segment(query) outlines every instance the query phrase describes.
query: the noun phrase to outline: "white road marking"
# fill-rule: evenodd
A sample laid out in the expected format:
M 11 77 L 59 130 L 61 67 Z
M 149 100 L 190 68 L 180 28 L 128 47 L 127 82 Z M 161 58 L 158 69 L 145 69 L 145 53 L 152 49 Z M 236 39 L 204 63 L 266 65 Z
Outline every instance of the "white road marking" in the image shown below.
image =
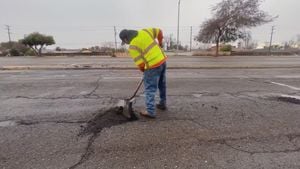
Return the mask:
M 4 121 L 0 122 L 0 127 L 6 127 L 13 126 L 17 125 L 16 122 L 12 121 Z
M 300 100 L 300 96 L 286 95 L 281 95 L 281 97 L 292 98 L 298 100 Z
M 279 76 L 274 76 L 277 78 L 298 78 L 296 79 L 300 78 L 300 75 L 281 75 Z
M 204 95 L 202 94 L 193 94 L 191 95 L 197 98 L 200 98 Z
M 292 86 L 285 84 L 274 82 L 270 82 L 270 83 L 281 86 L 287 87 L 294 90 L 300 90 L 300 88 Z

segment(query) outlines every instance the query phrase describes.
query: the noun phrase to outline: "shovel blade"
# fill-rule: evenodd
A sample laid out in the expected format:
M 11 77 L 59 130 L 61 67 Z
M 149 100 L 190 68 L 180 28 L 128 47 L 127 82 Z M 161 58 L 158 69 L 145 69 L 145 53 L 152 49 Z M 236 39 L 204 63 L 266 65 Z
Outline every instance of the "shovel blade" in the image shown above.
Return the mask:
M 117 105 L 118 107 L 122 109 L 122 115 L 127 118 L 127 119 L 131 121 L 138 120 L 137 116 L 136 116 L 132 107 L 132 106 L 134 99 L 130 99 L 132 100 L 120 100 Z

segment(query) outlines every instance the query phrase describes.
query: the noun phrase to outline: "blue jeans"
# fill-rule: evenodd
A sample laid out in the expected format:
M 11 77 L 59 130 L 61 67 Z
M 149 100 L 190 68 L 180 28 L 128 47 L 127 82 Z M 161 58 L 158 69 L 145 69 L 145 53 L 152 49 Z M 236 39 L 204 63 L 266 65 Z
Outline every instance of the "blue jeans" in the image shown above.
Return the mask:
M 147 70 L 144 73 L 144 78 L 145 98 L 145 102 L 147 111 L 150 115 L 154 116 L 156 115 L 155 108 L 155 95 L 158 87 L 160 95 L 160 101 L 159 103 L 163 105 L 166 105 L 166 62 L 159 66 L 159 67 Z

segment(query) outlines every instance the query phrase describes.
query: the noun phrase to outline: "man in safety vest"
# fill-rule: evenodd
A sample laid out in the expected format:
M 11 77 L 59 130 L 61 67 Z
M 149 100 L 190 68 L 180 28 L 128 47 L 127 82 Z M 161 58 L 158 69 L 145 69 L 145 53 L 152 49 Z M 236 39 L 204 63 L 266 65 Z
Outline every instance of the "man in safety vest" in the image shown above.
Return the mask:
M 160 110 L 167 110 L 166 103 L 166 60 L 167 58 L 165 54 L 162 49 L 162 45 L 163 35 L 162 31 L 158 28 L 148 28 L 150 29 L 137 30 L 122 30 L 119 35 L 122 41 L 122 45 L 127 44 L 129 45 L 129 53 L 135 63 L 142 72 L 144 72 L 144 79 L 145 97 L 146 111 L 141 112 L 141 115 L 152 118 L 156 117 L 155 104 L 155 95 L 158 87 L 160 95 L 160 102 L 156 106 Z

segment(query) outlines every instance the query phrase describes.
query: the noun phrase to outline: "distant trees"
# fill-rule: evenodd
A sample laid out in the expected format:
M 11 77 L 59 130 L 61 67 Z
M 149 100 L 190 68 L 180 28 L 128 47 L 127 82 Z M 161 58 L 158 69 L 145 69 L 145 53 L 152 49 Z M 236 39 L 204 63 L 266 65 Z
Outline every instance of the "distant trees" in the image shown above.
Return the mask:
M 211 19 L 204 21 L 200 27 L 200 30 L 198 34 L 195 39 L 200 42 L 207 43 L 216 43 L 216 56 L 220 55 L 219 54 L 219 46 L 220 42 L 229 42 L 234 41 L 238 39 L 243 39 L 247 38 L 247 33 L 242 31 L 242 29 L 254 27 L 273 21 L 274 17 L 271 16 L 265 12 L 259 9 L 261 4 L 261 0 L 223 0 L 215 6 L 214 6 L 212 10 L 213 16 Z
M 13 41 L 11 42 L 4 42 L 0 43 L 0 51 L 4 54 L 2 55 L 18 56 L 26 55 L 26 54 L 30 53 L 31 49 L 30 48 L 26 46 L 21 43 Z
M 172 34 L 168 36 L 163 37 L 165 38 L 164 39 L 166 45 L 166 49 L 169 50 L 177 49 L 177 47 L 176 40 L 174 39 Z M 180 43 L 178 46 L 179 51 L 180 50 L 187 50 L 188 47 L 184 46 L 183 47 Z
M 25 37 L 24 39 L 20 40 L 21 43 L 31 48 L 36 54 L 36 55 L 40 56 L 42 55 L 42 51 L 43 47 L 55 44 L 55 42 L 52 36 L 49 36 L 41 34 L 37 32 L 34 32 Z
M 284 42 L 283 48 L 286 49 L 300 49 L 300 35 L 295 35 L 297 36 L 288 41 Z

